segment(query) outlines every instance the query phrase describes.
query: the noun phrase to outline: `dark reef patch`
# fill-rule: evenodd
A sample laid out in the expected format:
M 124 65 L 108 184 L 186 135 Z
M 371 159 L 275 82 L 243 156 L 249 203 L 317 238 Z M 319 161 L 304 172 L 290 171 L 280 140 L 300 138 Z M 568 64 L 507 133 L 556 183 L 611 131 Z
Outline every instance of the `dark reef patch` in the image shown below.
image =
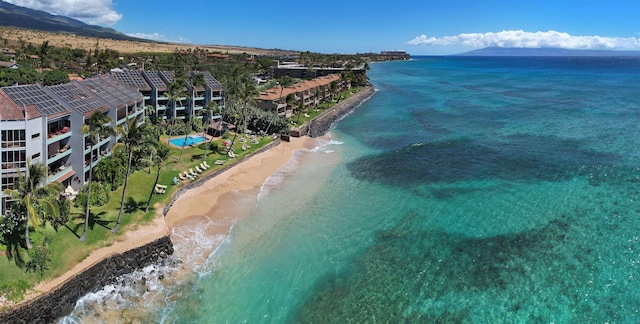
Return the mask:
M 350 163 L 348 167 L 354 177 L 364 180 L 379 182 L 389 185 L 402 187 L 415 186 L 432 183 L 452 183 L 460 181 L 498 179 L 512 181 L 561 181 L 576 176 L 590 174 L 594 179 L 594 185 L 605 179 L 598 175 L 618 164 L 620 159 L 616 154 L 597 152 L 582 148 L 579 142 L 555 137 L 544 137 L 528 135 L 519 135 L 493 141 L 464 138 L 409 145 L 400 149 L 358 159 Z

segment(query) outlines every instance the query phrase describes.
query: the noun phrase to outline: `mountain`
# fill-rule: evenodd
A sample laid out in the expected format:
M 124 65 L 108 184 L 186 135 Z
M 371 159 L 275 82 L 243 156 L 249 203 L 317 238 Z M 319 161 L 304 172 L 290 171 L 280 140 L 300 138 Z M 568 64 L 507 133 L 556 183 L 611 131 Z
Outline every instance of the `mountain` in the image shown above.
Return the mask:
M 640 56 L 640 51 L 629 51 L 607 50 L 575 50 L 556 48 L 513 48 L 491 47 L 481 49 L 458 54 L 455 56 L 591 56 L 595 57 L 600 56 Z
M 113 29 L 86 24 L 80 21 L 67 17 L 54 15 L 41 11 L 18 6 L 2 1 L 0 1 L 0 26 L 14 27 L 52 32 L 61 32 L 91 37 L 109 38 L 118 40 L 145 41 L 144 40 L 128 36 Z

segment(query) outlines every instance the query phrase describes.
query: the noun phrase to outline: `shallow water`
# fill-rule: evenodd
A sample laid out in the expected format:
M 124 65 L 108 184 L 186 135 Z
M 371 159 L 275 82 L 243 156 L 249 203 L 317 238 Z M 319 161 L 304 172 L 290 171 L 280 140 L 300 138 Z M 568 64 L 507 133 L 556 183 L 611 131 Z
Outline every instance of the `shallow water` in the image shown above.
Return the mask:
M 237 202 L 250 212 L 235 224 L 228 238 L 206 236 L 208 218 L 196 219 L 173 232 L 177 262 L 154 271 L 165 274 L 162 281 L 147 273 L 146 294 L 127 292 L 130 287 L 141 286 L 129 282 L 120 287 L 122 300 L 97 296 L 111 290 L 87 297 L 66 321 L 126 322 L 134 311 L 144 321 L 174 323 L 279 322 L 638 322 L 640 296 L 637 292 L 640 263 L 639 235 L 640 152 L 638 148 L 639 130 L 640 59 L 625 58 L 419 58 L 412 61 L 374 64 L 369 74 L 378 93 L 339 124 L 327 137 L 319 139 L 316 150 L 297 151 L 292 162 L 271 177 L 257 193 L 235 193 Z

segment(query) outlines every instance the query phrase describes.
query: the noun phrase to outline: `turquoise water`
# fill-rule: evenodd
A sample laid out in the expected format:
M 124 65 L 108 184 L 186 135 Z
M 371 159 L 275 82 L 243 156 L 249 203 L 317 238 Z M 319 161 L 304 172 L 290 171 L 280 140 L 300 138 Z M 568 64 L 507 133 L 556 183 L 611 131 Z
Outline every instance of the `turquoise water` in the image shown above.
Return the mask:
M 201 142 L 206 141 L 204 137 L 200 135 L 188 135 L 186 139 L 183 137 L 174 138 L 169 140 L 170 143 L 176 146 L 182 147 L 183 146 L 188 146 L 200 144 Z
M 173 231 L 178 263 L 149 269 L 86 298 L 64 322 L 125 322 L 139 316 L 143 322 L 188 323 L 364 323 L 393 322 L 421 323 L 532 322 L 638 322 L 640 261 L 640 146 L 640 58 L 436 58 L 424 57 L 412 61 L 373 64 L 369 75 L 378 92 L 322 139 L 318 139 L 315 150 L 298 151 L 290 163 L 271 177 L 258 193 L 234 193 L 237 204 L 253 206 L 249 214 L 235 225 L 227 239 L 203 235 L 214 220 L 203 219 Z M 140 276 L 146 277 L 146 284 L 139 288 Z

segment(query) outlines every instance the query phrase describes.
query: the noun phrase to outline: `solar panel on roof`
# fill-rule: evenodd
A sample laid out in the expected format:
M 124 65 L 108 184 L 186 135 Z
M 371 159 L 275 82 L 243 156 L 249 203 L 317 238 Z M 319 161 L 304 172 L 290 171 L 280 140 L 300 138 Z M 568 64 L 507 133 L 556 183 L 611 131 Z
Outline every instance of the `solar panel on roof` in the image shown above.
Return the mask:
M 44 115 L 49 116 L 68 112 L 68 110 L 37 85 L 27 85 L 23 86 L 4 87 L 3 90 L 14 102 L 21 106 L 34 105 L 39 112 Z
M 150 86 L 144 79 L 139 71 L 126 71 L 122 72 L 117 72 L 112 74 L 118 81 L 127 86 L 141 90 L 150 90 Z
M 158 71 L 143 71 L 143 75 L 147 81 L 151 83 L 152 86 L 158 90 L 163 91 L 165 91 L 167 86 L 165 82 L 159 77 Z
M 49 87 L 47 88 L 61 98 L 70 105 L 73 109 L 82 114 L 98 110 L 104 106 L 96 99 L 88 95 L 79 88 L 73 83 L 66 83 L 68 84 L 63 84 Z
M 113 107 L 117 107 L 122 104 L 123 104 L 122 100 L 116 91 L 113 91 L 113 87 L 108 85 L 99 77 L 93 77 L 95 78 L 85 79 L 81 83 L 85 86 L 91 91 L 95 93 L 103 100 L 109 105 Z
M 222 84 L 218 81 L 208 72 L 197 72 L 195 73 L 203 74 L 209 88 L 216 89 L 223 88 Z

